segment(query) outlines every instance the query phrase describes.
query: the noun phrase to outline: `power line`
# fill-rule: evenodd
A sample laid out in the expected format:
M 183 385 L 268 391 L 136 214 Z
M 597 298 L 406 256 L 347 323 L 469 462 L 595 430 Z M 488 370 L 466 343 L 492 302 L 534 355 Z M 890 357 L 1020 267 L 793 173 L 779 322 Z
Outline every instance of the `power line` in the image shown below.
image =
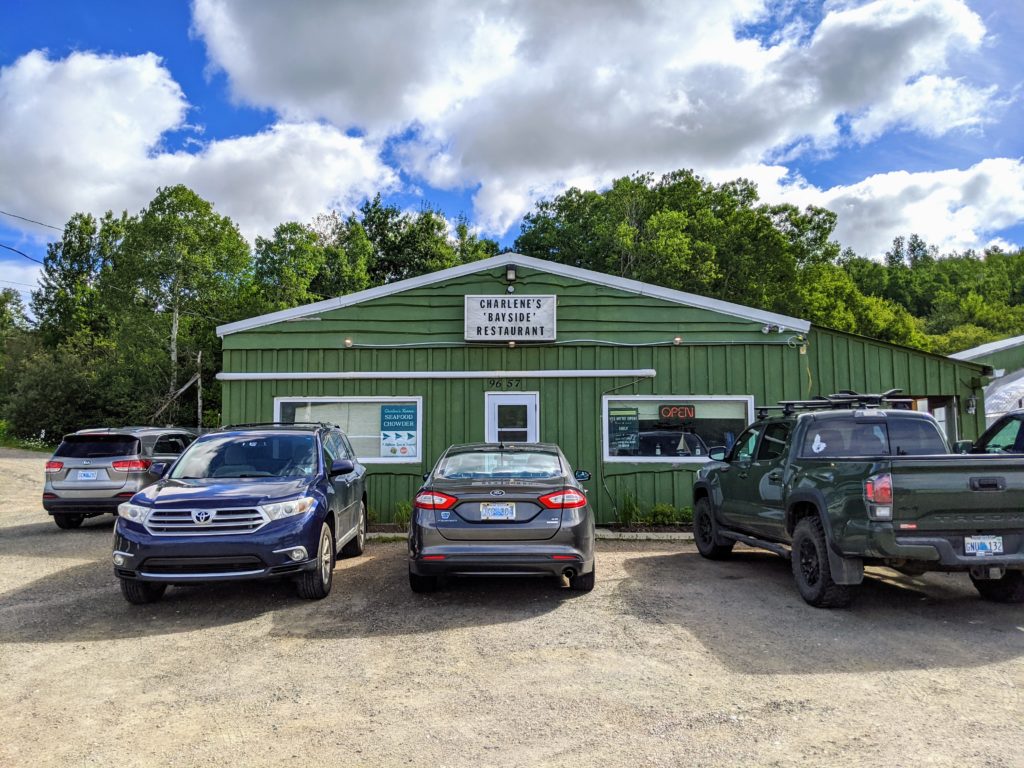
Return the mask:
M 29 260 L 41 265 L 45 266 L 43 261 L 41 261 L 17 249 L 7 245 L 0 243 L 0 247 L 11 251 Z
M 0 214 L 14 218 L 41 226 L 59 231 L 63 231 L 63 228 L 26 217 L 6 211 L 0 210 Z

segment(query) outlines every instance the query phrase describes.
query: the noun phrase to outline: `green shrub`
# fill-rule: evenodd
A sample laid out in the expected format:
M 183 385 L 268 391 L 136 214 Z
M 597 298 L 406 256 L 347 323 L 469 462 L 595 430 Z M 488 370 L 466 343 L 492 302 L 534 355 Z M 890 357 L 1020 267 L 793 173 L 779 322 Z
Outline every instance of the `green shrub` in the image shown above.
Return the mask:
M 395 506 L 395 513 L 394 518 L 395 522 L 399 527 L 403 531 L 408 529 L 411 520 L 412 508 L 411 503 L 407 501 L 398 501 Z
M 666 503 L 658 503 L 653 505 L 649 516 L 650 524 L 657 525 L 669 525 L 677 522 L 679 516 L 679 512 L 673 505 Z
M 693 524 L 693 508 L 688 506 L 678 509 L 678 522 L 686 524 Z
M 619 514 L 619 521 L 624 525 L 631 525 L 639 521 L 641 515 L 641 511 L 635 497 L 630 493 L 626 493 L 623 499 Z

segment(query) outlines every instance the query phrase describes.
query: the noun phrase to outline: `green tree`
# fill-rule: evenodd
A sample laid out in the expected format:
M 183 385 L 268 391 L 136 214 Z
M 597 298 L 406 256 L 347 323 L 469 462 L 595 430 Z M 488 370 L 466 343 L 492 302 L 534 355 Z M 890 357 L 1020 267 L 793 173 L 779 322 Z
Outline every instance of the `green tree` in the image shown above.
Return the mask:
M 166 366 L 149 366 L 147 376 L 162 379 L 165 399 L 178 389 L 181 355 L 196 361 L 200 350 L 207 365 L 217 365 L 220 358 L 220 345 L 214 330 L 219 323 L 235 319 L 244 310 L 242 298 L 251 279 L 249 247 L 230 219 L 215 212 L 212 205 L 188 188 L 180 185 L 158 189 L 156 196 L 139 215 L 126 220 L 124 236 L 105 263 L 97 284 L 110 315 L 119 317 L 115 332 L 121 346 L 139 351 L 163 347 Z M 149 402 L 154 411 L 160 403 Z

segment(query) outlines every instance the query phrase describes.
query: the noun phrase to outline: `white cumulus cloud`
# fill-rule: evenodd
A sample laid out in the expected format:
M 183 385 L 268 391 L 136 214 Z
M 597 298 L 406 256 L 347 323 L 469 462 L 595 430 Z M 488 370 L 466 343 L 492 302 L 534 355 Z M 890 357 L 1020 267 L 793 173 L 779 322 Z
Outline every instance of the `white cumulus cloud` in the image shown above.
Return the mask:
M 77 210 L 98 214 L 108 209 L 136 212 L 152 198 L 158 186 L 184 183 L 215 203 L 219 211 L 235 219 L 247 237 L 269 233 L 275 225 L 289 219 L 307 219 L 334 206 L 349 208 L 366 196 L 395 185 L 396 173 L 381 161 L 376 143 L 353 137 L 336 127 L 313 122 L 280 122 L 255 135 L 201 142 L 196 152 L 168 152 L 162 143 L 169 132 L 187 129 L 188 102 L 180 87 L 156 55 L 117 57 L 77 52 L 60 61 L 34 50 L 0 71 L 0 178 L 10 181 L 2 194 L 7 207 L 36 219 L 62 225 Z

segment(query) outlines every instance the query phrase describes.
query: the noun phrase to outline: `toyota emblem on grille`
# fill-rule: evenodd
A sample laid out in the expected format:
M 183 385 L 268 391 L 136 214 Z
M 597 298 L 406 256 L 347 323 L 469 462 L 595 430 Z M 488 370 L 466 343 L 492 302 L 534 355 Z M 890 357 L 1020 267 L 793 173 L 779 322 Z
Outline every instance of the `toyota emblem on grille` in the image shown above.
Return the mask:
M 203 525 L 208 524 L 212 521 L 213 513 L 208 510 L 192 510 L 191 516 L 194 523 L 198 525 Z
M 491 491 L 490 490 L 490 495 L 495 496 L 501 496 L 505 495 L 505 491 L 504 491 L 500 489 L 496 489 Z

